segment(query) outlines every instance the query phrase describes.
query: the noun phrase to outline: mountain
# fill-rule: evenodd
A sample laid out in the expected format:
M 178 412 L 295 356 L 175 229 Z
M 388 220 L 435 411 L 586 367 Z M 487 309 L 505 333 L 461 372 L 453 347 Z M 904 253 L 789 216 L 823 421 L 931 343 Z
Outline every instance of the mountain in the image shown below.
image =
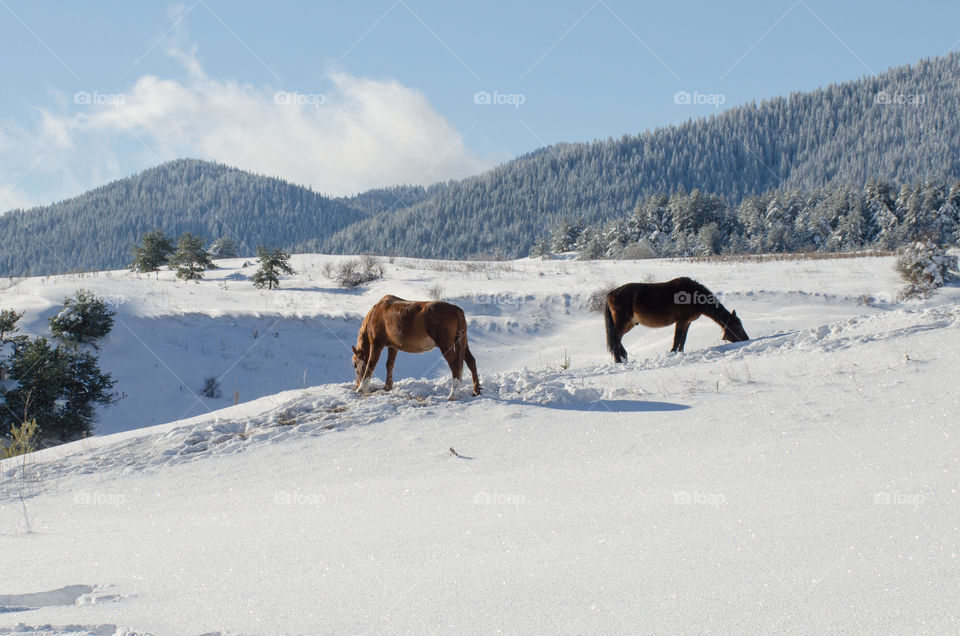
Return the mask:
M 890 70 L 880 75 L 730 109 L 718 115 L 615 140 L 552 146 L 519 158 L 479 176 L 452 183 L 422 201 L 399 212 L 379 214 L 337 232 L 322 245 L 324 252 L 365 251 L 427 257 L 453 257 L 497 253 L 509 257 L 524 255 L 539 236 L 563 217 L 592 223 L 625 215 L 641 198 L 658 193 L 699 190 L 721 196 L 734 205 L 747 196 L 775 189 L 808 189 L 841 182 L 860 189 L 875 178 L 904 183 L 935 179 L 952 180 L 960 175 L 960 53 Z
M 253 254 L 257 245 L 289 246 L 310 241 L 320 241 L 336 231 L 367 217 L 368 213 L 344 200 L 333 199 L 279 179 L 261 176 L 219 164 L 189 158 L 166 163 L 129 178 L 120 179 L 66 201 L 26 211 L 16 210 L 0 216 L 0 275 L 46 274 L 78 270 L 121 268 L 130 263 L 130 248 L 144 233 L 160 227 L 173 237 L 188 231 L 213 241 L 222 237 L 234 239 L 244 255 Z M 402 192 L 398 196 L 417 200 L 416 195 Z M 389 211 L 389 206 L 373 207 L 374 211 Z M 373 192 L 363 201 L 379 199 Z
M 732 108 L 717 115 L 614 140 L 556 144 L 518 158 L 478 176 L 425 188 L 404 186 L 370 191 L 350 198 L 328 198 L 299 186 L 216 164 L 193 160 L 174 161 L 50 206 L 0 215 L 0 275 L 39 274 L 127 265 L 130 247 L 144 232 L 160 227 L 172 236 L 188 230 L 211 239 L 230 237 L 248 254 L 259 244 L 286 246 L 294 250 L 455 258 L 485 255 L 522 256 L 546 230 L 564 218 L 596 223 L 625 215 L 645 196 L 695 190 L 720 196 L 733 206 L 750 196 L 779 189 L 810 189 L 838 183 L 860 188 L 876 178 L 904 184 L 932 179 L 951 181 L 960 176 L 960 52 L 857 80 Z

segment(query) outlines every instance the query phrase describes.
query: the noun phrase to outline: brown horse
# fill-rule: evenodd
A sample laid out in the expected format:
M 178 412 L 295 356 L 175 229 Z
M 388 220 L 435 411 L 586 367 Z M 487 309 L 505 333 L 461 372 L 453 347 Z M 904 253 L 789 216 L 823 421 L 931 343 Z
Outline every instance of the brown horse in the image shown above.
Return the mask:
M 474 395 L 479 395 L 481 391 L 475 360 L 468 347 L 466 319 L 461 308 L 443 301 L 408 301 L 388 294 L 372 307 L 365 317 L 358 334 L 357 346 L 352 347 L 357 391 L 368 394 L 370 380 L 383 348 L 388 347 L 387 372 L 384 390 L 392 390 L 393 380 L 393 369 L 398 351 L 413 353 L 427 352 L 438 346 L 453 375 L 452 386 L 449 399 L 454 400 L 461 381 L 463 362 L 467 364 L 472 374 Z
M 736 312 L 728 312 L 706 287 L 689 278 L 681 277 L 662 283 L 629 283 L 608 292 L 604 314 L 608 348 L 617 363 L 624 362 L 628 356 L 621 342 L 622 336 L 637 324 L 655 328 L 676 324 L 673 346 L 671 351 L 683 351 L 688 330 L 691 323 L 702 315 L 706 315 L 723 328 L 723 339 L 732 342 L 744 341 L 749 339 Z

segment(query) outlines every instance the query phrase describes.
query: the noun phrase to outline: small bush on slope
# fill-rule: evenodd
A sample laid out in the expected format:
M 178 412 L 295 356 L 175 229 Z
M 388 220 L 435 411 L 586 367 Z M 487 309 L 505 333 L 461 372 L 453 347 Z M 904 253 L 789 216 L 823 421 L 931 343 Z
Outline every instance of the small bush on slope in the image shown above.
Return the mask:
M 944 249 L 931 242 L 920 241 L 909 245 L 901 251 L 895 267 L 902 278 L 907 284 L 899 293 L 899 298 L 904 299 L 920 297 L 925 299 L 937 288 L 942 286 L 951 279 L 958 266 L 958 260 L 956 256 L 948 254 Z

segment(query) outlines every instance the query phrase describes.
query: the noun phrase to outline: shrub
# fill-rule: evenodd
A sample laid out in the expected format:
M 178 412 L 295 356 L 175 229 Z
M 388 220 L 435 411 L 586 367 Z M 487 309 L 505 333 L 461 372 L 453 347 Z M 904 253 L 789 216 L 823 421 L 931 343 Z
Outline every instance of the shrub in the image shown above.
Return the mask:
M 351 259 L 341 262 L 334 272 L 333 278 L 342 288 L 354 288 L 365 283 L 382 278 L 384 270 L 381 262 L 375 257 L 367 255 L 359 259 Z
M 589 297 L 587 301 L 587 307 L 589 311 L 598 312 L 602 312 L 605 306 L 608 293 L 614 289 L 616 285 L 608 284 L 601 288 L 595 290 Z
M 222 395 L 221 387 L 217 378 L 211 375 L 204 379 L 204 383 L 200 393 L 205 397 L 216 399 L 221 397 Z
M 37 450 L 38 436 L 38 428 L 36 418 L 31 420 L 12 425 L 9 435 L 11 441 L 6 448 L 0 448 L 0 458 L 8 458 L 33 452 Z
M 643 260 L 657 258 L 657 252 L 651 243 L 648 240 L 644 239 L 639 242 L 629 244 L 623 249 L 618 258 L 625 260 Z
M 951 279 L 958 266 L 958 260 L 956 256 L 948 254 L 944 249 L 931 242 L 920 241 L 910 244 L 900 252 L 896 265 L 896 269 L 907 285 L 899 292 L 899 299 L 918 298 L 926 298 L 937 288 L 943 286 L 945 282 Z

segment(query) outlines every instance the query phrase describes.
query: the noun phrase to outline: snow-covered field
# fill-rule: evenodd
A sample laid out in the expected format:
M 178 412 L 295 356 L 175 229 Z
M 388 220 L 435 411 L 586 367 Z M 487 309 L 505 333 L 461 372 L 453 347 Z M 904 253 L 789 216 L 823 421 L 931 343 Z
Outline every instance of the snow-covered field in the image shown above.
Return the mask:
M 253 290 L 242 260 L 225 261 L 199 285 L 118 272 L 0 282 L 0 307 L 27 310 L 23 330 L 38 334 L 66 296 L 83 287 L 109 298 L 117 312 L 116 326 L 102 347 L 101 360 L 127 398 L 101 412 L 100 436 L 0 463 L 0 632 L 197 634 L 440 633 L 954 633 L 960 631 L 960 449 L 957 359 L 960 352 L 960 287 L 948 287 L 924 303 L 892 303 L 899 285 L 891 258 L 700 263 L 680 261 L 452 263 L 400 259 L 386 265 L 386 278 L 354 292 L 337 289 L 321 272 L 336 257 L 296 256 L 297 273 L 273 292 Z M 449 372 L 438 353 L 399 356 L 394 392 L 356 396 L 349 356 L 362 315 L 384 293 L 425 300 L 432 291 L 464 307 L 485 393 L 447 402 Z M 587 310 L 589 295 L 608 284 L 671 278 L 680 274 L 699 279 L 741 316 L 752 341 L 728 345 L 708 318 L 692 325 L 684 354 L 668 354 L 674 331 L 637 328 L 623 339 L 632 361 L 615 366 L 605 348 L 601 315 Z M 220 377 L 222 398 L 200 397 L 204 377 Z

